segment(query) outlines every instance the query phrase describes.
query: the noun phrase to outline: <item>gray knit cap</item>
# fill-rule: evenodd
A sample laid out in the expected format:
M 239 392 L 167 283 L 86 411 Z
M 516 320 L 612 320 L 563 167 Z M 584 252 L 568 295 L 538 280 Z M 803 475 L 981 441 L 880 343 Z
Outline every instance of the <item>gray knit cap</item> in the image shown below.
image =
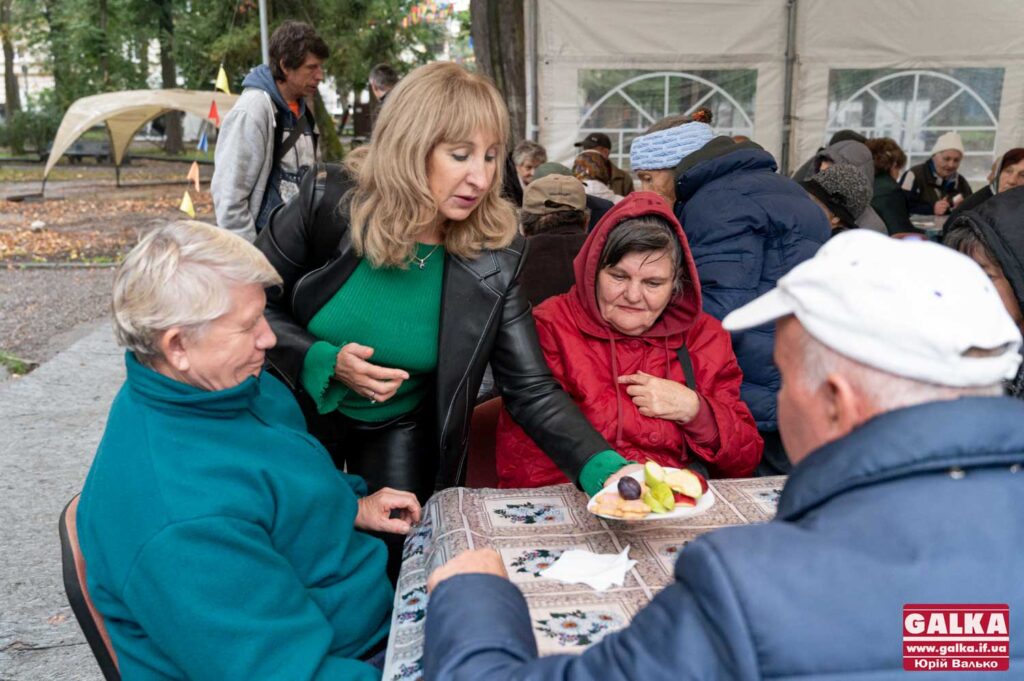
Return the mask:
M 808 180 L 801 183 L 804 188 L 820 200 L 848 226 L 856 226 L 856 220 L 868 207 L 872 194 L 872 189 L 862 171 L 854 165 L 839 163 L 815 174 Z

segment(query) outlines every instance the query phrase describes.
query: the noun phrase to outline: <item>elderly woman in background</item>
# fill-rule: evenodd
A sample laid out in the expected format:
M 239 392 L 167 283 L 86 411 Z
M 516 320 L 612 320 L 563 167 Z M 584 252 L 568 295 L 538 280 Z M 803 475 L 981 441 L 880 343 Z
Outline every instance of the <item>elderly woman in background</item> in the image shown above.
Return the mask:
M 530 140 L 524 140 L 515 146 L 513 153 L 513 159 L 519 180 L 524 188 L 533 180 L 535 170 L 541 165 L 547 162 L 547 153 L 544 147 L 537 143 Z
M 640 462 L 650 460 L 672 467 L 696 466 L 720 476 L 737 477 L 751 475 L 761 456 L 762 442 L 748 407 L 739 398 L 742 377 L 728 335 L 717 320 L 702 311 L 700 287 L 686 238 L 670 207 L 654 192 L 633 192 L 607 214 L 588 238 L 575 261 L 576 285 L 567 293 L 547 300 L 535 310 L 539 338 L 552 372 L 594 426 L 627 458 Z M 565 477 L 506 414 L 501 415 L 497 437 L 497 463 L 501 487 L 535 487 L 565 482 Z
M 1019 186 L 1024 186 L 1024 148 L 1012 148 L 997 158 L 988 177 L 989 184 L 980 190 L 973 193 L 962 202 L 951 214 L 955 215 L 967 210 L 974 210 L 989 199 L 998 194 Z
M 491 366 L 508 410 L 567 476 L 593 494 L 622 463 L 552 378 L 537 342 L 529 304 L 516 281 L 524 251 L 513 208 L 500 195 L 508 127 L 505 105 L 493 83 L 454 64 L 441 62 L 419 67 L 399 82 L 382 110 L 371 144 L 340 173 L 328 174 L 320 191 L 310 179 L 296 199 L 275 215 L 256 243 L 283 277 L 284 286 L 269 297 L 267 316 L 280 341 L 268 357 L 300 397 L 312 432 L 324 442 L 338 466 L 366 477 L 371 490 L 385 485 L 414 492 L 423 501 L 436 489 L 458 484 L 465 476 L 470 417 L 486 367 Z M 400 567 L 401 543 L 392 542 L 389 574 L 395 578 Z
M 323 447 L 306 432 L 302 414 L 285 385 L 262 371 L 266 351 L 274 346 L 275 336 L 264 317 L 265 289 L 282 281 L 263 255 L 239 236 L 199 222 L 181 222 L 154 230 L 130 253 L 117 274 L 112 300 L 117 341 L 126 348 L 127 379 L 111 408 L 107 426 L 82 492 L 77 519 L 92 601 L 104 617 L 124 679 L 380 678 L 379 669 L 363 660 L 378 655 L 386 643 L 393 592 L 385 574 L 386 546 L 361 530 L 406 533 L 421 511 L 414 495 L 385 488 L 369 497 L 363 480 L 337 471 Z

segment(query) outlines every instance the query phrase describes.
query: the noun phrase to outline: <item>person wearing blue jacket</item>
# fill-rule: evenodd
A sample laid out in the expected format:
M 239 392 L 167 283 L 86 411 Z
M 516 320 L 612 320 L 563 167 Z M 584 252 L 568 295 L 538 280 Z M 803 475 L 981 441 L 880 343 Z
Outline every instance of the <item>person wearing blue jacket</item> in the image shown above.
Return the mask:
M 726 329 L 752 328 L 778 319 L 775 355 L 784 380 L 779 397 L 779 426 L 795 467 L 782 492 L 776 518 L 769 523 L 716 530 L 690 542 L 680 553 L 674 580 L 622 630 L 608 635 L 578 656 L 558 655 L 538 658 L 532 616 L 520 591 L 506 579 L 501 558 L 492 548 L 463 553 L 431 574 L 423 666 L 428 681 L 451 679 L 601 681 L 660 679 L 696 680 L 777 679 L 893 681 L 906 678 L 903 655 L 905 604 L 1009 604 L 1008 679 L 1024 676 L 1024 622 L 1024 553 L 1020 549 L 1020 518 L 1024 517 L 1024 403 L 1001 395 L 1001 382 L 1017 372 L 1021 335 L 983 271 L 967 257 L 937 244 L 894 240 L 863 229 L 836 235 L 816 256 L 781 278 L 776 288 L 726 317 Z
M 688 238 L 699 275 L 705 311 L 719 320 L 773 287 L 781 276 L 814 254 L 831 235 L 830 226 L 822 211 L 796 182 L 778 174 L 774 157 L 754 142 L 737 143 L 727 136 L 716 136 L 708 123 L 677 116 L 654 125 L 646 134 L 633 140 L 630 161 L 643 189 L 659 192 L 670 202 Z M 758 473 L 775 474 L 788 472 L 790 465 L 779 438 L 776 411 L 779 374 L 771 359 L 774 330 L 770 324 L 732 334 L 733 347 L 744 376 L 740 394 L 751 410 L 766 446 Z
M 90 596 L 106 623 L 122 678 L 133 680 L 379 679 L 382 653 L 388 637 L 393 591 L 385 573 L 387 554 L 384 543 L 363 530 L 406 533 L 421 511 L 413 494 L 385 488 L 368 497 L 364 480 L 337 471 L 327 451 L 306 431 L 305 420 L 289 389 L 262 370 L 265 352 L 276 340 L 264 316 L 265 286 L 280 285 L 280 277 L 259 251 L 236 235 L 203 223 L 182 221 L 154 230 L 128 255 L 116 278 L 113 300 L 115 334 L 126 352 L 126 381 L 112 404 L 106 428 L 80 497 L 76 518 Z

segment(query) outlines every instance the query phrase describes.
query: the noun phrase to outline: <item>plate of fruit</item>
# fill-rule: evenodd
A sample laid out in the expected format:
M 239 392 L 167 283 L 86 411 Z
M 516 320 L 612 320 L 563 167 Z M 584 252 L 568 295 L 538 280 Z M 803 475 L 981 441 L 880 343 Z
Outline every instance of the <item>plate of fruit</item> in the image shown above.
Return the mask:
M 619 520 L 642 520 L 685 519 L 704 513 L 714 505 L 715 498 L 704 477 L 692 470 L 664 467 L 653 461 L 648 461 L 642 470 L 621 478 L 603 489 L 589 501 L 587 508 L 591 513 L 604 518 Z

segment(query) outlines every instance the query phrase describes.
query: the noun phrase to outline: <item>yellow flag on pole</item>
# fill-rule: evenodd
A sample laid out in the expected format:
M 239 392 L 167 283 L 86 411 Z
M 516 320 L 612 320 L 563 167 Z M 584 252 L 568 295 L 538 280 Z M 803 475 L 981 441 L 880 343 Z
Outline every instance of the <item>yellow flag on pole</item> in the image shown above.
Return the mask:
M 198 164 L 195 160 L 189 170 L 186 179 L 193 182 L 196 191 L 200 192 L 200 172 Z
M 191 218 L 195 218 L 196 215 L 193 203 L 188 190 L 186 189 L 179 207 L 179 210 L 189 215 Z
M 217 76 L 215 86 L 215 90 L 220 90 L 228 94 L 232 94 L 230 92 L 228 79 L 222 64 L 220 65 Z

